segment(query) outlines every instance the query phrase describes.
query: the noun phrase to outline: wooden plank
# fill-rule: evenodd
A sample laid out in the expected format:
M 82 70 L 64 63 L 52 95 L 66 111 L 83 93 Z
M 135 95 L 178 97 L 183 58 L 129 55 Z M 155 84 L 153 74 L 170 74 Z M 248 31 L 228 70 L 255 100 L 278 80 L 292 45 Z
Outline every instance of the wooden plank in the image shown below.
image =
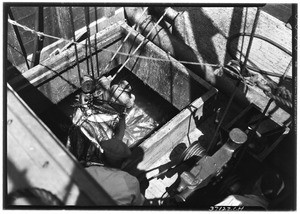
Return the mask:
M 138 59 L 134 57 L 127 63 L 126 68 L 128 69 L 138 77 L 146 84 L 148 85 L 174 106 L 180 110 L 187 106 L 196 98 L 203 95 L 203 94 L 213 87 L 200 78 L 198 78 L 188 69 L 150 41 L 147 41 L 144 47 L 142 47 L 138 54 L 144 57 Z M 144 39 L 144 37 L 135 31 L 132 31 L 129 41 L 124 46 L 122 52 L 128 53 L 133 51 L 139 43 L 140 44 Z M 123 25 L 126 36 L 132 29 L 127 25 Z M 160 60 L 151 60 L 151 58 L 162 59 Z M 131 41 L 135 41 L 135 43 L 131 45 Z M 119 56 L 123 58 L 125 56 Z
M 265 12 L 275 17 L 281 21 L 285 23 L 287 23 L 289 19 L 292 15 L 292 4 L 267 4 L 261 9 Z
M 106 29 L 115 23 L 121 21 L 125 21 L 124 13 L 123 8 L 118 8 L 120 9 L 115 10 L 114 14 L 112 17 L 108 18 L 104 17 L 99 19 L 95 21 L 90 24 L 91 35 L 95 34 L 97 28 L 99 32 L 105 29 Z M 54 52 L 60 53 L 70 46 L 70 42 L 69 42 L 63 38 L 43 48 L 41 54 L 40 61 L 42 62 L 47 59 L 52 55 L 55 55 Z M 86 31 L 86 27 L 85 26 L 75 31 L 76 42 Z M 26 64 L 24 63 L 20 65 L 15 66 L 20 70 L 23 72 L 27 71 Z M 32 56 L 32 55 L 27 56 L 28 60 L 31 60 Z M 55 9 L 51 7 L 50 6 L 49 10 Z M 49 34 L 53 35 L 52 33 Z
M 21 76 L 17 77 L 10 81 L 10 83 L 15 89 L 17 91 L 24 89 L 28 85 L 27 80 L 32 85 L 35 86 L 48 79 L 60 74 L 62 72 L 75 65 L 76 63 L 76 58 L 74 48 L 70 48 L 59 55 L 53 57 L 53 58 L 49 59 L 29 70 L 21 74 Z M 118 39 L 121 38 L 120 23 L 116 23 L 111 26 L 104 32 L 100 32 L 97 36 L 97 41 L 100 41 L 100 37 L 102 42 L 97 42 L 97 49 L 99 50 L 105 46 L 106 46 Z M 82 46 L 77 45 L 78 51 L 78 57 L 79 61 L 85 59 L 85 48 L 84 42 L 85 41 L 81 42 Z M 92 46 L 94 41 L 93 36 L 92 37 Z M 24 77 L 27 81 L 24 82 Z
M 179 175 L 180 174 L 176 173 L 171 177 L 157 178 L 152 179 L 149 181 L 149 185 L 146 190 L 145 193 L 145 197 L 148 199 L 159 198 L 163 197 L 163 195 L 165 192 L 167 187 L 170 187 L 177 179 Z M 168 151 L 159 159 L 149 168 L 145 175 L 147 179 L 150 179 L 151 177 L 156 176 L 159 172 L 159 167 L 171 161 L 171 160 L 170 156 L 173 150 L 178 144 L 177 145 L 173 145 L 174 147 Z M 198 140 L 203 134 L 199 129 L 195 129 L 190 133 L 177 141 L 181 143 L 179 144 L 185 144 L 187 148 L 188 147 L 194 142 Z M 157 168 L 156 170 L 152 170 L 150 169 L 154 169 Z
M 177 26 L 182 26 L 186 27 L 190 22 L 197 27 L 193 29 L 192 34 L 184 36 L 187 31 L 183 28 L 181 37 L 194 43 L 188 43 L 190 47 L 185 45 L 181 40 L 174 36 L 164 29 L 157 27 L 156 32 L 152 32 L 152 41 L 158 46 L 176 57 L 176 59 L 193 62 L 200 62 L 200 64 L 185 64 L 196 74 L 197 74 L 224 93 L 229 97 L 235 89 L 235 84 L 229 76 L 225 75 L 219 76 L 214 74 L 215 67 L 210 65 L 203 66 L 208 62 L 214 65 L 220 65 L 228 63 L 226 46 L 228 35 L 233 35 L 235 31 L 239 32 L 240 28 L 236 28 L 235 23 L 236 21 L 241 28 L 242 22 L 243 8 L 204 8 L 190 8 L 186 14 L 193 14 L 193 16 L 187 16 L 186 22 L 181 23 Z M 271 67 L 275 67 L 273 71 L 285 70 L 278 67 L 279 63 L 287 65 L 290 61 L 290 57 L 283 53 L 279 54 L 278 50 L 275 46 L 271 48 L 269 44 L 261 46 L 263 50 L 256 51 L 255 49 L 259 48 L 262 41 L 255 39 L 256 46 L 254 43 L 251 49 L 250 60 L 253 62 L 259 61 L 263 64 L 262 69 L 271 70 Z M 291 50 L 291 39 L 283 40 L 279 38 L 291 38 L 291 31 L 286 29 L 283 23 L 279 24 L 275 19 L 262 12 L 260 17 L 256 33 L 262 35 L 273 40 L 284 47 Z M 247 86 L 242 83 L 235 96 L 235 101 L 243 107 L 247 106 L 251 103 L 255 103 L 259 108 L 264 109 L 270 99 L 260 90 L 256 87 Z M 273 117 L 282 123 L 288 124 L 292 119 L 289 109 L 285 110 L 272 103 L 268 112 L 272 112 Z M 247 32 L 251 31 L 253 19 L 248 18 L 256 14 L 256 8 L 249 8 L 247 23 Z M 142 35 L 146 35 L 154 24 L 149 22 L 144 22 Z M 266 56 L 266 54 L 270 54 L 278 59 L 275 60 Z M 130 17 L 133 14 L 128 13 L 128 17 L 134 20 L 136 16 Z M 245 41 L 243 53 L 247 46 Z M 218 32 L 212 41 L 211 36 L 216 34 Z M 233 13 L 233 17 L 227 15 Z M 204 18 L 203 22 L 198 22 Z M 201 13 L 197 12 L 201 9 Z M 211 19 L 206 18 L 211 16 Z M 257 58 L 252 60 L 252 57 Z M 211 20 L 214 20 L 213 24 Z M 209 29 L 207 26 L 211 26 Z
M 59 141 L 51 132 L 20 99 L 10 88 L 7 93 L 8 103 L 7 113 L 8 124 L 7 155 L 8 163 L 7 167 L 8 193 L 18 188 L 29 186 L 33 186 L 46 189 L 56 195 L 67 205 L 112 205 L 114 204 L 107 194 L 98 184 L 80 165 L 71 154 L 67 152 L 63 145 Z
M 32 90 L 37 90 L 39 91 L 53 103 L 56 104 L 61 101 L 69 95 L 77 91 L 80 87 L 80 82 L 78 73 L 77 66 L 70 68 L 66 71 L 55 77 L 49 81 L 41 79 L 40 82 L 45 81 L 37 89 L 35 88 Z M 99 69 L 101 74 L 104 68 L 107 64 L 111 57 L 111 54 L 104 53 L 99 51 L 98 56 L 98 60 L 95 54 L 93 57 L 94 69 L 96 66 L 96 60 L 100 63 Z M 87 73 L 87 65 L 84 61 L 80 63 L 81 76 Z M 120 41 L 118 41 L 111 45 L 110 44 L 110 49 L 113 50 L 117 49 L 120 44 Z M 29 97 L 32 91 L 31 89 L 25 91 L 23 89 L 22 92 L 27 93 Z M 113 67 L 117 66 L 117 61 L 115 61 L 110 65 Z M 111 41 L 114 41 L 115 35 Z M 93 72 L 97 73 L 96 71 Z M 34 97 L 31 98 L 34 99 Z
M 206 82 L 192 73 L 181 64 L 168 56 L 156 46 L 150 42 L 146 45 L 147 51 L 144 55 L 156 53 L 155 57 L 165 59 L 170 59 L 172 63 L 165 63 L 161 61 L 149 64 L 148 60 L 140 59 L 140 66 L 136 66 L 134 71 L 137 76 L 161 95 L 168 101 L 180 110 L 192 102 L 197 97 L 203 95 L 206 91 L 212 87 Z M 21 76 L 15 78 L 9 82 L 13 86 L 16 91 L 25 91 L 29 85 L 36 86 L 41 85 L 38 89 L 54 103 L 57 103 L 71 93 L 79 88 L 79 82 L 77 68 L 73 67 L 75 64 L 76 58 L 73 47 L 64 51 L 61 55 L 55 56 L 44 63 L 32 69 L 27 71 Z M 103 48 L 121 38 L 122 34 L 118 28 L 119 22 L 97 35 L 97 41 L 101 38 L 101 42 L 97 42 L 97 49 Z M 98 59 L 100 66 L 100 72 L 103 65 L 107 64 L 111 57 L 112 53 L 105 51 Z M 84 59 L 85 55 L 84 47 L 78 50 L 79 60 Z M 130 39 L 124 47 L 123 52 L 128 52 L 131 46 Z M 117 56 L 113 64 L 124 61 L 124 57 Z M 86 73 L 86 63 L 80 64 L 82 74 Z M 109 49 L 114 51 L 117 47 L 111 45 Z M 43 84 L 51 78 L 53 79 L 49 83 Z M 151 70 L 149 66 L 156 67 Z M 148 72 L 148 68 L 153 72 Z M 139 37 L 140 40 L 144 37 Z M 127 34 L 126 30 L 124 33 Z
M 70 14 L 69 7 L 55 7 L 55 10 L 56 12 L 59 29 L 60 34 L 63 38 L 67 39 L 71 39 L 73 36 L 73 31 L 72 27 L 71 22 L 73 22 L 73 20 L 71 20 L 71 16 Z M 56 17 L 52 17 L 55 18 L 56 18 Z

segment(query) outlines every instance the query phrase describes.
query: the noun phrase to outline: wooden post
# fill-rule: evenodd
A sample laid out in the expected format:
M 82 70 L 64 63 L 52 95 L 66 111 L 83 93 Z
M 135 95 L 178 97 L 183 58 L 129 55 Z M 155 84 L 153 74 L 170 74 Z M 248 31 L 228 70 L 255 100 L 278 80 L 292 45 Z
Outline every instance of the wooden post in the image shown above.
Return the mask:
M 31 62 L 31 67 L 33 67 L 39 64 L 40 60 L 40 53 L 43 47 L 43 43 L 44 37 L 42 37 L 36 36 L 34 43 L 34 50 Z M 44 18 L 43 7 L 41 6 L 39 6 L 36 15 L 35 26 L 37 30 L 37 31 L 42 32 L 44 31 Z
M 72 23 L 70 12 L 68 8 L 69 7 L 55 7 L 56 11 L 58 23 L 60 33 L 61 37 L 65 38 L 66 39 L 71 39 L 73 35 L 71 21 Z

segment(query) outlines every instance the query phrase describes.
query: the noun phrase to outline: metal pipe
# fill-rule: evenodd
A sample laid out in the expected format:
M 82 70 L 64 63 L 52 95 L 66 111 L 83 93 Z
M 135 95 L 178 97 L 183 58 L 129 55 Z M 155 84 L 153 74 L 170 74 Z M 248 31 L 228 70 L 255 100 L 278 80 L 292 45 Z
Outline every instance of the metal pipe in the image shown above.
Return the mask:
M 151 34 L 152 32 L 158 25 L 164 17 L 167 12 L 167 9 L 162 16 L 160 18 L 154 25 L 150 31 L 148 33 L 143 40 L 136 48 L 131 54 L 132 55 L 134 55 L 138 50 L 145 42 Z M 122 70 L 131 58 L 132 57 L 128 57 L 126 61 L 123 64 L 118 70 L 114 76 L 111 78 L 114 79 L 117 74 Z
M 215 139 L 219 131 L 220 127 L 221 126 L 226 115 L 232 102 L 234 97 L 241 82 L 239 79 L 234 90 L 227 105 L 224 113 L 217 127 L 217 130 L 216 130 L 210 143 L 207 151 L 209 152 L 214 148 L 215 144 Z M 257 25 L 260 11 L 260 8 L 258 8 L 256 14 L 254 22 L 252 29 L 251 35 L 247 49 L 247 53 L 246 54 L 244 63 L 241 69 L 241 74 L 243 74 L 246 68 L 247 61 L 249 56 L 253 40 L 254 35 L 256 30 Z
M 248 13 L 248 9 L 246 6 L 246 11 L 244 23 L 243 33 L 245 33 L 246 27 L 247 17 Z M 245 36 L 243 36 L 242 39 L 241 49 L 240 56 L 240 63 L 242 59 L 243 45 L 244 47 L 244 40 Z
M 80 69 L 78 57 L 78 53 L 76 41 L 75 32 L 75 28 L 73 20 L 73 16 L 72 7 L 69 7 L 69 11 L 71 19 L 71 24 L 73 35 L 74 45 L 75 49 L 76 61 L 78 72 L 79 80 L 81 86 L 81 82 L 82 82 Z
M 213 137 L 210 142 L 208 147 L 207 152 L 210 153 L 213 148 L 214 148 L 216 143 L 215 140 L 216 136 L 217 136 L 222 123 L 225 118 L 225 116 L 226 116 L 229 109 L 229 107 L 230 107 L 234 97 L 235 97 L 235 95 L 238 90 L 238 88 L 241 82 L 241 80 L 237 80 L 238 82 L 236 84 L 235 90 L 233 92 L 227 105 L 220 121 L 219 122 L 215 132 L 214 133 Z
M 91 45 L 90 36 L 90 31 L 89 26 L 90 22 L 89 11 L 89 7 L 85 7 L 85 19 L 87 30 L 87 37 L 89 52 L 89 54 L 90 58 L 89 56 L 91 63 L 91 67 L 92 77 L 94 78 L 93 60 L 92 59 Z
M 86 38 L 85 43 L 85 48 L 86 46 L 85 51 L 86 60 L 87 68 L 87 72 L 89 76 L 90 74 L 89 62 L 88 57 L 88 43 L 87 45 L 88 42 Z
M 120 50 L 123 46 L 129 37 L 132 33 L 135 27 L 138 26 L 141 20 L 141 19 L 147 10 L 149 8 L 145 8 L 142 13 L 138 21 L 136 21 L 138 22 L 134 24 L 131 29 L 126 36 L 119 47 L 115 52 L 114 54 L 104 69 L 104 73 L 106 72 L 109 66 L 114 59 L 116 57 Z
M 173 25 L 177 17 L 183 13 L 184 12 L 178 12 L 170 7 L 151 7 L 150 9 L 151 13 L 155 13 L 155 14 L 159 15 L 163 14 L 166 10 L 167 11 L 166 15 L 165 18 L 166 16 L 166 21 Z
M 98 21 L 97 14 L 97 7 L 94 7 L 95 13 L 96 28 L 95 39 L 94 37 L 95 43 L 95 49 L 96 55 L 96 59 L 97 73 L 98 77 L 100 76 L 99 67 L 98 51 L 97 50 L 97 38 L 98 28 L 97 19 Z
M 42 36 L 37 36 L 34 42 L 34 50 L 31 63 L 31 67 L 33 67 L 39 64 L 40 58 L 40 53 L 43 47 L 43 43 L 44 37 Z M 43 8 L 44 7 L 40 6 L 38 8 L 37 18 L 36 16 L 35 24 L 36 28 L 39 32 L 43 32 L 44 30 L 44 23 L 43 12 Z
M 12 26 L 13 28 L 17 38 L 19 44 L 21 48 L 22 54 L 25 60 L 26 65 L 29 70 L 30 68 L 29 63 L 28 63 L 26 50 L 23 43 L 18 29 L 17 26 L 13 25 Z M 10 8 L 8 9 L 8 13 L 11 19 L 14 20 L 15 20 L 12 12 Z
M 280 80 L 281 84 L 283 80 L 284 81 L 286 79 L 287 75 L 287 73 L 290 69 L 292 65 L 293 59 L 291 59 L 286 69 L 285 70 L 285 71 L 281 77 L 281 82 Z
M 254 23 L 253 25 L 251 34 L 247 50 L 243 65 L 241 69 L 241 74 L 243 75 L 245 71 L 247 66 L 247 62 L 249 57 L 250 52 L 253 41 L 254 36 L 257 26 L 260 13 L 260 7 L 258 7 L 257 10 L 255 17 Z

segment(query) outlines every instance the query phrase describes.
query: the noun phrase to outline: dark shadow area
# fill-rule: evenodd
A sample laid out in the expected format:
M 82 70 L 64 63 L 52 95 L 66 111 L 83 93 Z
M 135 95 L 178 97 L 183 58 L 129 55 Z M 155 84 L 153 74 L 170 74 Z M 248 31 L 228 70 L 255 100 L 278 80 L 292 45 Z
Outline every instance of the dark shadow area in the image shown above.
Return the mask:
M 219 57 L 216 50 L 215 46 L 212 40 L 213 36 L 220 33 L 222 34 L 219 29 L 215 27 L 212 20 L 200 9 L 198 10 L 187 8 L 186 12 L 187 11 L 189 15 L 192 29 L 191 28 L 191 32 L 193 32 L 197 48 L 196 50 L 199 52 L 204 61 L 204 62 L 214 64 L 220 64 Z M 199 30 L 201 29 L 206 29 L 204 30 Z
M 285 23 L 287 23 L 292 15 L 292 4 L 285 4 L 279 3 L 281 4 L 266 4 L 263 8 L 262 6 L 262 10 Z
M 18 95 L 20 96 L 29 107 L 37 116 L 40 119 L 44 122 L 60 141 L 64 146 L 68 136 L 68 131 L 72 123 L 71 119 L 67 115 L 63 113 L 59 106 L 59 104 L 55 105 L 43 94 L 35 87 L 33 86 L 24 78 L 23 82 L 29 85 L 23 90 L 19 91 Z M 19 188 L 28 187 L 34 187 L 32 183 L 28 181 L 28 178 L 26 178 L 26 171 L 22 172 L 19 172 L 12 162 L 8 159 L 7 154 L 4 154 L 4 157 L 6 157 L 7 165 L 5 168 L 8 174 L 4 177 L 6 185 L 8 177 L 15 187 Z M 70 182 L 67 186 L 65 190 L 65 197 L 69 197 L 69 193 L 73 188 L 75 181 L 72 177 L 77 177 L 82 171 L 78 167 L 74 170 L 70 176 Z M 84 195 L 84 193 L 80 192 L 77 199 L 77 204 L 82 205 L 91 205 L 91 201 L 87 199 L 88 195 Z M 15 68 L 11 67 L 10 72 L 5 79 L 9 82 L 12 77 L 19 76 L 20 72 Z M 39 209 L 58 209 L 61 207 L 53 207 L 43 206 Z M 28 209 L 32 209 L 37 208 L 34 206 L 26 207 Z M 67 198 L 63 198 L 61 202 L 66 203 Z M 25 208 L 25 207 L 14 207 L 13 209 Z M 69 106 L 69 111 L 72 112 L 73 108 Z M 3 197 L 7 196 L 5 192 Z M 7 63 L 10 67 L 11 63 Z M 58 163 L 62 165 L 64 163 Z M 98 202 L 101 204 L 101 201 Z M 4 187 L 5 189 L 8 187 Z M 6 198 L 4 198 L 5 202 Z
M 297 151 L 295 148 L 296 146 L 295 133 L 292 129 L 291 131 L 274 150 L 271 154 L 267 157 L 266 162 L 269 166 L 278 170 L 283 177 L 286 185 L 286 189 L 283 195 L 279 200 L 274 202 L 271 206 L 276 210 L 296 210 L 296 198 L 297 193 L 296 189 L 297 183 L 296 175 L 297 171 L 297 164 L 295 160 L 297 159 Z
M 138 169 L 138 164 L 143 161 L 144 156 L 144 152 L 142 148 L 138 146 L 131 148 L 132 153 L 130 158 L 125 162 L 122 168 L 122 170 L 123 170 L 129 173 L 134 176 L 139 180 L 140 184 L 140 190 L 143 195 L 145 195 L 145 190 L 148 188 L 149 184 L 149 183 L 146 177 L 145 171 L 141 170 Z
M 13 191 L 17 189 L 26 187 L 30 185 L 30 183 L 26 178 L 26 170 L 25 170 L 21 172 L 17 169 L 12 161 L 8 158 L 6 160 L 7 165 L 3 167 L 10 170 L 6 170 L 7 173 L 4 178 L 5 180 L 10 179 L 15 188 Z M 8 186 L 4 186 L 4 193 L 3 204 L 4 210 L 6 207 L 7 209 L 9 205 L 7 201 Z M 20 181 L 22 181 L 22 185 L 20 185 Z M 6 183 L 7 185 L 7 180 Z
M 141 133 L 138 138 L 138 142 L 134 143 L 134 146 L 136 146 L 142 141 L 148 137 L 162 126 L 172 118 L 179 112 L 174 106 L 164 99 L 155 91 L 147 85 L 143 83 L 141 79 L 140 79 L 126 68 L 124 68 L 116 77 L 112 82 L 111 85 L 118 83 L 122 80 L 126 80 L 130 84 L 132 89 L 132 93 L 135 97 L 135 103 L 133 109 L 128 112 L 134 111 L 137 115 L 132 115 L 129 113 L 130 118 L 127 123 L 126 131 L 132 134 L 136 132 L 137 127 Z M 109 72 L 108 75 L 113 75 L 114 73 L 120 67 L 116 67 Z M 146 128 L 145 124 L 149 124 Z
M 242 7 L 234 7 L 233 12 L 231 18 L 231 22 L 229 31 L 228 36 L 228 38 L 232 35 L 239 33 L 243 30 L 242 27 L 243 12 L 244 8 Z M 235 56 L 238 51 L 238 40 L 235 41 L 235 42 L 231 44 L 231 47 L 234 47 L 234 51 L 235 50 L 233 54 L 234 54 Z M 224 65 L 228 63 L 231 59 L 229 53 L 228 55 L 227 51 L 224 60 Z M 228 45 L 229 40 L 227 40 L 226 48 Z
M 66 143 L 66 138 L 68 130 L 71 125 L 71 120 L 65 115 L 62 112 L 58 107 L 58 105 L 53 104 L 48 98 L 35 87 L 30 84 L 24 77 L 21 82 L 28 85 L 25 89 L 18 92 L 19 95 L 36 114 L 56 135 L 61 141 L 61 142 Z M 15 75 L 19 75 L 22 73 L 15 68 L 9 71 Z M 7 81 L 10 82 L 12 75 L 8 75 Z

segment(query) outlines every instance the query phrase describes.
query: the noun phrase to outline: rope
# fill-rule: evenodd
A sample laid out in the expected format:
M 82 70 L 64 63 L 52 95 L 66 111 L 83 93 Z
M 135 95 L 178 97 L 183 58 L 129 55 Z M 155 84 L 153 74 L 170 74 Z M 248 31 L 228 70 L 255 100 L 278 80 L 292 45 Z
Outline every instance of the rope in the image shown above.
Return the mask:
M 22 25 L 15 21 L 8 18 L 8 22 L 13 25 L 17 26 L 36 35 L 40 37 L 42 36 L 55 39 L 58 40 L 65 40 L 65 41 L 80 45 L 87 45 L 70 40 L 54 36 L 33 30 L 26 26 Z M 134 53 L 130 54 L 122 52 L 118 52 L 104 48 L 102 48 L 99 50 L 113 53 L 116 55 L 121 55 L 143 59 L 157 61 L 172 62 L 172 60 L 166 59 L 156 58 L 143 56 L 139 55 L 135 55 Z M 292 103 L 289 101 L 278 96 L 274 95 L 270 93 L 267 93 L 268 96 L 281 103 L 287 106 L 288 107 L 292 108 Z M 219 64 L 202 63 L 198 62 L 193 62 L 177 60 L 179 62 L 183 64 L 188 64 L 199 65 L 215 67 L 224 67 L 223 65 Z M 289 54 L 290 54 L 288 50 L 283 50 Z M 254 35 L 254 37 L 258 37 L 261 38 L 260 36 Z M 144 41 L 140 43 L 140 47 L 144 42 L 145 40 Z M 146 38 L 150 35 L 149 32 Z M 161 21 L 159 21 L 155 24 L 157 24 Z M 156 27 L 154 26 L 153 30 Z M 238 34 L 236 35 L 240 35 L 242 34 Z M 123 65 L 126 64 L 125 62 Z M 14 50 L 16 50 L 15 47 Z M 235 37 L 230 37 L 233 38 Z
M 58 40 L 62 39 L 64 38 L 61 38 L 54 36 L 46 34 L 42 32 L 36 31 L 27 27 L 27 26 L 22 25 L 15 21 L 10 19 L 8 19 L 8 22 L 13 25 L 15 25 L 19 27 L 20 27 L 26 31 L 32 32 L 31 33 L 36 35 L 40 37 L 43 37 L 41 36 L 52 38 Z M 69 42 L 73 42 L 74 41 L 68 40 L 65 39 L 65 40 Z
M 80 84 L 81 86 L 82 81 L 80 69 L 78 57 L 78 52 L 76 43 L 74 43 L 75 51 L 76 61 L 78 72 L 78 73 Z M 73 20 L 74 20 L 73 17 L 72 7 L 69 7 L 69 11 L 71 20 L 71 25 L 73 33 L 73 42 L 77 41 L 76 40 L 75 32 L 75 28 Z
M 147 38 L 151 35 L 152 32 L 161 21 L 164 17 L 166 14 L 168 9 L 167 9 L 157 22 L 155 24 L 143 40 L 136 48 L 133 52 L 132 54 L 134 55 L 138 50 L 145 42 Z M 129 55 L 129 57 L 118 70 L 114 76 L 111 78 L 114 79 L 118 73 L 122 70 L 129 61 L 131 59 L 131 55 Z
M 87 33 L 88 48 L 89 50 L 89 58 L 87 56 L 87 61 L 88 63 L 88 59 L 90 59 L 91 65 L 91 71 L 93 79 L 94 79 L 94 73 L 92 52 L 91 47 L 90 34 L 90 30 L 89 26 L 90 22 L 89 11 L 89 7 L 85 7 L 84 10 L 85 18 Z
M 254 38 L 257 38 L 267 42 L 273 45 L 282 51 L 291 56 L 292 56 L 292 52 L 277 43 L 266 37 L 262 36 L 258 34 L 254 34 Z M 228 53 L 231 57 L 233 59 L 238 60 L 238 59 L 233 52 L 230 45 L 233 40 L 241 36 L 250 36 L 250 34 L 248 33 L 238 33 L 233 35 L 228 38 L 227 49 Z M 247 69 L 249 69 L 255 72 L 261 73 L 263 74 L 275 76 L 280 77 L 282 76 L 280 74 L 272 73 L 272 72 L 261 69 L 259 69 L 249 65 L 247 65 Z M 285 74 L 285 78 L 288 79 L 292 79 L 292 77 L 288 75 Z
M 202 158 L 203 157 L 206 155 L 206 150 L 202 147 L 198 141 L 196 141 L 196 143 L 187 148 L 181 155 L 180 159 L 181 161 L 185 161 L 194 156 L 197 156 Z
M 119 52 L 120 50 L 123 46 L 129 37 L 132 33 L 135 27 L 139 25 L 140 22 L 142 17 L 147 10 L 148 8 L 147 6 L 143 11 L 137 22 L 137 24 L 134 24 L 131 29 L 126 36 L 119 47 L 116 51 L 114 55 L 113 55 L 111 59 L 108 63 L 104 69 L 104 74 L 105 72 L 108 68 L 111 63 Z
M 270 98 L 275 100 L 290 108 L 292 108 L 293 105 L 292 102 L 289 101 L 279 96 L 277 96 L 269 92 L 266 92 L 266 95 L 270 97 Z
M 26 26 L 22 25 L 17 22 L 10 19 L 8 19 L 8 22 L 13 25 L 15 25 L 17 26 L 38 36 L 42 36 L 55 39 L 57 40 L 61 40 L 65 41 L 69 43 L 73 43 L 77 45 L 81 45 L 86 46 L 88 45 L 84 44 L 63 38 L 61 38 L 40 32 L 34 30 L 29 28 Z M 133 53 L 130 54 L 122 52 L 119 52 L 116 54 L 121 55 L 127 56 L 129 57 L 133 57 L 150 60 L 159 61 L 169 62 L 173 62 L 173 60 L 157 58 L 142 56 L 133 54 Z M 196 62 L 185 61 L 175 60 L 183 64 L 189 64 L 206 66 L 217 67 L 219 68 L 224 66 L 221 64 L 212 64 L 208 63 Z M 106 49 L 108 48 L 102 48 L 97 51 L 104 51 L 112 53 L 117 53 L 115 52 L 117 51 Z

